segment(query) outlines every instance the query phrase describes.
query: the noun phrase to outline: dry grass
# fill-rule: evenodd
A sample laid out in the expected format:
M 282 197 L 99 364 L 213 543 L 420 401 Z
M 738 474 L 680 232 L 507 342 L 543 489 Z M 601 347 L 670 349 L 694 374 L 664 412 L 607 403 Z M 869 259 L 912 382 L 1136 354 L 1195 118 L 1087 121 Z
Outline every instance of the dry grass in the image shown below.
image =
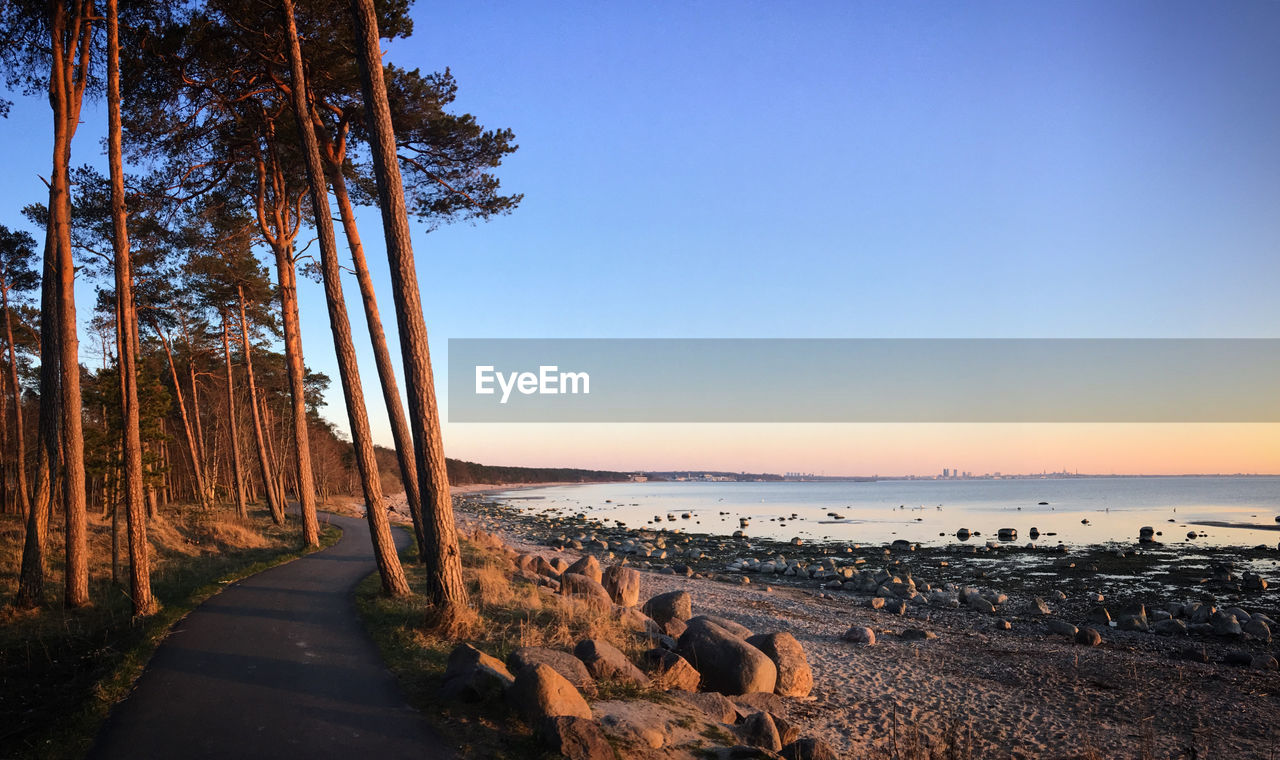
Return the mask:
M 486 533 L 463 535 L 460 544 L 471 610 L 445 630 L 428 625 L 429 611 L 421 596 L 393 600 L 380 595 L 376 575 L 365 581 L 358 592 L 358 605 L 372 634 L 412 703 L 437 723 L 443 734 L 456 739 L 461 757 L 512 758 L 543 758 L 544 751 L 505 704 L 467 705 L 445 702 L 437 697 L 449 653 L 460 643 L 469 643 L 503 661 L 516 648 L 533 645 L 570 651 L 583 638 L 601 638 L 630 653 L 635 653 L 639 643 L 616 616 L 612 608 L 554 594 L 519 576 L 509 550 Z M 410 550 L 404 562 L 412 588 L 421 589 L 425 579 Z M 602 682 L 600 696 L 614 696 L 619 689 Z
M 111 705 L 125 695 L 160 641 L 176 621 L 228 582 L 300 554 L 301 532 L 292 524 L 281 529 L 271 524 L 265 512 L 255 513 L 246 525 L 225 513 L 173 508 L 150 522 L 148 534 L 152 550 L 152 589 L 162 608 L 158 614 L 144 619 L 133 619 L 126 586 L 112 582 L 112 520 L 90 515 L 88 530 L 91 607 L 78 610 L 62 609 L 63 527 L 59 518 L 51 522 L 47 549 L 45 606 L 23 611 L 12 607 L 25 529 L 17 516 L 0 515 L 0 684 L 0 741 L 5 757 L 82 757 Z M 124 525 L 121 519 L 117 538 L 120 578 L 127 584 L 127 555 Z M 330 528 L 321 540 L 328 545 L 337 540 L 338 530 Z

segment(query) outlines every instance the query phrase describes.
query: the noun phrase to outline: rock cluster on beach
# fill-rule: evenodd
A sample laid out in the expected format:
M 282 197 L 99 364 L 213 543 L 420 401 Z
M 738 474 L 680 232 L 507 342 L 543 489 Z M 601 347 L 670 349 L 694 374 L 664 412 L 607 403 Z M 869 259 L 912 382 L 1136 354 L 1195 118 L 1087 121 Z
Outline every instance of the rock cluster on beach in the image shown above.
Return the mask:
M 584 638 L 569 652 L 543 647 L 518 647 L 502 662 L 468 644 L 459 644 L 450 656 L 441 692 L 446 698 L 469 702 L 505 699 L 549 748 L 571 759 L 594 760 L 615 757 L 610 741 L 668 751 L 667 757 L 695 757 L 684 745 L 702 747 L 700 756 L 731 757 L 834 758 L 833 752 L 819 739 L 807 736 L 781 713 L 781 698 L 808 698 L 814 679 L 802 644 L 785 630 L 756 634 L 730 618 L 694 614 L 694 598 L 684 590 L 655 595 L 640 605 L 641 576 L 635 569 L 618 564 L 604 568 L 590 553 L 556 571 L 555 562 L 538 555 L 511 553 L 517 576 L 561 597 L 582 602 L 623 622 L 631 630 L 637 651 L 634 660 L 613 642 Z M 664 692 L 670 699 L 663 702 L 618 700 L 586 701 L 598 696 L 601 681 Z M 705 737 L 717 737 L 720 748 L 705 748 Z

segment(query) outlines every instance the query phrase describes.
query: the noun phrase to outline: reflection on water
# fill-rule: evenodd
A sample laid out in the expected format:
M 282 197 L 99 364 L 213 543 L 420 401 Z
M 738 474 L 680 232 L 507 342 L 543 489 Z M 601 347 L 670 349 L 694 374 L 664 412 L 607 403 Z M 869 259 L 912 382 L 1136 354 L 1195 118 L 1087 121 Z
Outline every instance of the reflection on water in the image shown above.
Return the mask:
M 1034 528 L 1040 544 L 1064 543 L 1075 545 L 1137 540 L 1142 526 L 1154 528 L 1158 542 L 1204 545 L 1275 545 L 1280 538 L 1275 517 L 1280 514 L 1280 477 L 1164 477 L 1156 478 L 1097 478 L 1022 480 L 738 483 L 712 482 L 663 482 L 602 484 L 522 490 L 497 497 L 526 512 L 584 514 L 607 522 L 696 533 L 733 534 L 747 518 L 746 534 L 762 538 L 842 541 L 875 543 L 903 539 L 930 545 L 955 544 L 958 529 L 972 530 L 971 544 L 996 539 L 1000 528 L 1015 528 L 1018 543 L 1027 543 Z M 1256 529 L 1198 526 L 1197 522 L 1217 522 L 1256 524 Z M 1191 530 L 1199 535 L 1192 541 L 1186 537 Z

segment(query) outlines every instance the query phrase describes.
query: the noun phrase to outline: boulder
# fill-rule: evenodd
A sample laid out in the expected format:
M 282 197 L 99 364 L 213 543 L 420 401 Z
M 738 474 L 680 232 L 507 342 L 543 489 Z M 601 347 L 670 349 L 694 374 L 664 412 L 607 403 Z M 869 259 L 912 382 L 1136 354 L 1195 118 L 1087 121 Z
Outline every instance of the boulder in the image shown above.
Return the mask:
M 713 622 L 705 621 L 696 626 L 692 626 L 680 637 L 677 650 L 701 675 L 705 688 L 731 695 L 755 692 L 773 692 L 777 682 L 777 669 L 772 660 L 758 649 Z
M 1155 622 L 1152 627 L 1153 632 L 1160 635 L 1171 636 L 1177 636 L 1184 635 L 1188 632 L 1186 626 L 1181 620 L 1175 619 L 1166 619 Z
M 639 602 L 641 579 L 640 573 L 635 569 L 619 565 L 612 565 L 604 571 L 602 584 L 615 603 L 624 607 L 635 607 Z
M 450 653 L 440 694 L 447 699 L 456 699 L 466 702 L 478 702 L 501 696 L 513 684 L 514 679 L 507 667 L 500 661 L 468 644 L 461 644 Z
M 712 691 L 706 692 L 697 692 L 677 690 L 667 692 L 677 699 L 696 708 L 717 722 L 731 724 L 735 723 L 738 718 L 738 712 L 734 704 L 721 693 Z
M 651 618 L 660 625 L 664 625 L 669 621 L 674 620 L 685 621 L 692 617 L 692 603 L 690 595 L 685 591 L 679 590 L 657 595 L 649 599 L 642 608 L 643 613 Z
M 853 626 L 846 631 L 842 637 L 843 640 L 855 643 L 869 645 L 874 645 L 876 641 L 875 633 L 871 628 L 859 626 Z
M 1236 617 L 1228 613 L 1218 612 L 1211 617 L 1210 622 L 1214 634 L 1221 636 L 1239 636 L 1243 631 Z
M 542 718 L 536 729 L 536 733 L 546 746 L 568 760 L 616 760 L 616 753 L 601 728 L 594 720 L 575 716 L 562 715 Z
M 569 562 L 563 557 L 553 557 L 549 562 L 552 568 L 557 574 L 561 574 L 567 570 L 569 566 Z
M 1037 616 L 1047 616 L 1051 614 L 1051 610 L 1045 600 L 1039 597 L 1035 597 L 1028 607 L 1027 614 Z
M 971 608 L 979 612 L 992 615 L 995 611 L 995 606 L 988 599 L 977 594 L 969 596 L 966 601 Z
M 674 652 L 659 648 L 653 648 L 641 654 L 641 664 L 648 673 L 657 687 L 664 690 L 677 689 L 690 692 L 698 690 L 702 677 L 685 659 Z
M 561 585 L 560 592 L 565 595 L 581 598 L 591 604 L 612 607 L 613 601 L 609 594 L 600 583 L 584 575 L 572 572 L 566 572 L 561 577 L 560 581 Z
M 1105 626 L 1109 626 L 1112 619 L 1108 610 L 1102 606 L 1095 606 L 1090 609 L 1085 618 L 1086 622 Z
M 775 693 L 781 696 L 794 697 L 809 696 L 813 686 L 813 675 L 803 648 L 793 635 L 787 632 L 754 635 L 746 639 L 747 643 L 765 653 L 775 664 L 778 674 Z
M 901 599 L 891 599 L 885 601 L 883 609 L 886 613 L 897 615 L 901 615 L 905 614 L 906 608 L 906 602 Z
M 1090 647 L 1099 646 L 1102 642 L 1101 634 L 1095 628 L 1086 627 L 1079 629 L 1075 635 L 1075 640 L 1077 644 Z
M 505 663 L 510 671 L 518 673 L 530 665 L 544 664 L 553 669 L 577 689 L 581 689 L 592 695 L 596 689 L 595 682 L 583 662 L 575 656 L 566 652 L 542 647 L 522 647 L 510 652 Z
M 568 573 L 573 573 L 585 576 L 598 583 L 602 582 L 603 575 L 599 561 L 592 555 L 583 555 L 580 559 L 569 565 L 565 572 Z
M 771 715 L 767 712 L 754 712 L 747 716 L 738 728 L 739 736 L 748 744 L 775 752 L 780 751 L 783 745 L 775 723 Z
M 1246 623 L 1242 627 L 1243 632 L 1263 642 L 1270 642 L 1272 634 L 1269 626 L 1259 618 L 1252 618 Z
M 1046 619 L 1046 625 L 1050 633 L 1063 636 L 1074 637 L 1077 632 L 1076 626 L 1060 619 L 1051 617 Z
M 545 718 L 569 716 L 591 720 L 592 716 L 589 706 L 575 687 L 554 669 L 544 663 L 534 663 L 519 670 L 507 695 L 510 702 L 531 726 L 538 727 Z
M 692 627 L 707 622 L 714 623 L 739 638 L 746 639 L 753 635 L 749 629 L 731 620 L 721 617 L 706 615 L 702 615 L 686 620 L 686 627 Z
M 641 686 L 648 686 L 650 682 L 649 678 L 612 644 L 600 639 L 584 639 L 576 645 L 574 653 L 586 666 L 589 673 L 596 679 L 609 679 Z
M 802 738 L 783 747 L 780 755 L 787 760 L 837 760 L 837 756 L 830 746 L 820 739 L 814 738 Z

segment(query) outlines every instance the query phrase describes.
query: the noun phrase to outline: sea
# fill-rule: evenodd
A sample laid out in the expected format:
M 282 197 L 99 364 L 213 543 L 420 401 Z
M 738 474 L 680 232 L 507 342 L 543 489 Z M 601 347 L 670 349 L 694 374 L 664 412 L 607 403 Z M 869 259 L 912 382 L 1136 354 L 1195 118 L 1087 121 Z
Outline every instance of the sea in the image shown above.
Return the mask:
M 1089 545 L 1137 541 L 1143 527 L 1153 528 L 1156 541 L 1204 546 L 1276 546 L 1280 539 L 1280 477 L 1272 476 L 1198 477 L 1133 477 L 970 480 L 792 481 L 776 482 L 657 482 L 590 484 L 522 489 L 496 493 L 494 498 L 529 514 L 584 515 L 611 524 L 726 536 L 740 530 L 751 537 L 811 542 L 884 543 L 900 539 L 932 546 L 955 545 L 960 528 L 970 531 L 969 543 L 997 539 L 1000 529 L 1013 528 L 1018 543 Z

